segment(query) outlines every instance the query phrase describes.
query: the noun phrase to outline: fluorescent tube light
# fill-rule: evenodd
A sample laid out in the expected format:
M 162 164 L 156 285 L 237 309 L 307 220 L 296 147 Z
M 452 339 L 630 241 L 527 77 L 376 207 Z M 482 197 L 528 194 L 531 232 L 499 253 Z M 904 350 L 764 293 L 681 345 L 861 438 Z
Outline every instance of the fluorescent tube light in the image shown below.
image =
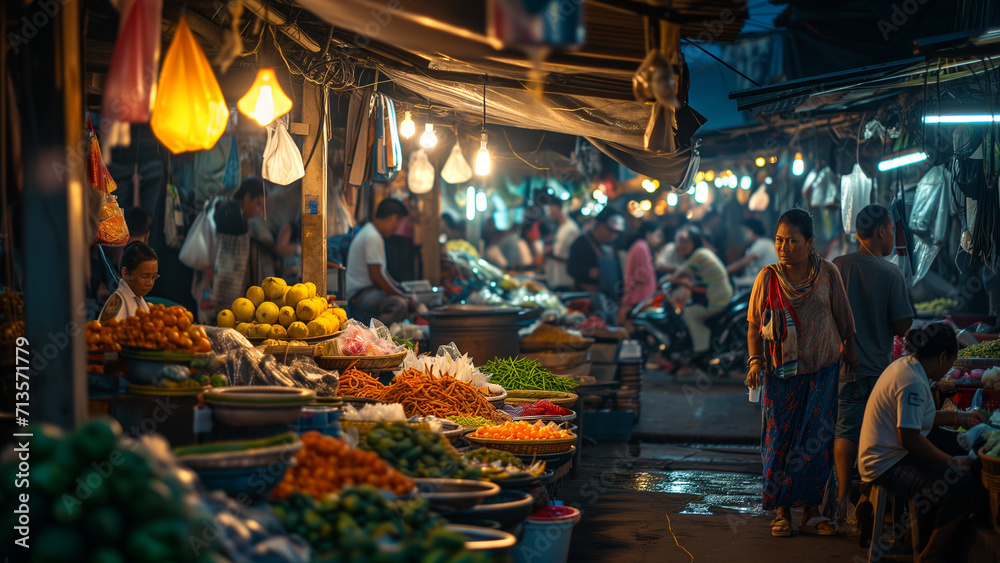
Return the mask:
M 926 160 L 928 158 L 926 153 L 922 152 L 912 153 L 889 159 L 879 162 L 878 167 L 878 171 L 886 171 L 900 167 L 905 166 Z

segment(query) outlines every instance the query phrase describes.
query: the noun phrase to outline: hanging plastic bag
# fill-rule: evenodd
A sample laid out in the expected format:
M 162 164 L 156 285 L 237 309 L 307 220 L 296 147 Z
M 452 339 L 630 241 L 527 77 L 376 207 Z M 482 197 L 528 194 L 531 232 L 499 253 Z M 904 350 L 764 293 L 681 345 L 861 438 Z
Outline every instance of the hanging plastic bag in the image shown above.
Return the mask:
M 219 85 L 203 52 L 194 37 L 184 16 L 181 16 L 176 33 L 165 57 L 157 88 L 152 118 L 150 124 L 156 138 L 174 153 L 211 149 L 224 132 L 229 118 L 229 111 Z
M 415 194 L 424 194 L 430 192 L 433 188 L 435 177 L 435 173 L 433 165 L 429 161 L 428 156 L 425 150 L 421 148 L 411 154 L 407 177 L 408 186 L 411 192 Z
M 290 135 L 285 128 L 283 120 L 277 119 L 268 126 L 268 140 L 264 150 L 262 168 L 262 177 L 267 180 L 280 185 L 287 185 L 303 177 L 305 173 L 301 154 Z
M 852 236 L 856 231 L 856 218 L 860 210 L 871 203 L 872 181 L 864 172 L 860 165 L 856 163 L 851 173 L 841 179 L 841 208 L 844 232 Z
M 88 143 L 88 161 L 87 172 L 88 182 L 93 189 L 105 194 L 109 194 L 117 189 L 117 185 L 108 171 L 103 159 L 99 143 L 91 121 L 88 114 L 87 121 L 88 127 L 90 131 L 90 137 Z
M 458 184 L 467 182 L 473 178 L 473 172 L 467 161 L 463 155 L 459 143 L 456 142 L 441 172 L 441 176 L 444 181 L 451 184 Z
M 237 137 L 234 133 L 231 137 L 229 152 L 227 159 L 226 167 L 223 174 L 222 183 L 226 191 L 233 192 L 237 190 L 241 182 L 239 149 L 237 139 Z
M 102 102 L 102 116 L 114 124 L 141 123 L 149 121 L 151 108 L 155 99 L 161 40 L 161 22 L 162 0 L 133 0 L 123 13 L 111 61 L 105 81 Z
M 760 186 L 749 199 L 748 207 L 750 211 L 759 212 L 765 211 L 769 207 L 770 199 L 765 184 L 761 184 Z
M 942 199 L 941 195 L 949 193 L 950 183 L 950 174 L 945 169 L 943 165 L 933 167 L 921 178 L 916 187 L 913 206 L 910 217 L 910 227 L 914 234 L 924 237 L 933 242 L 932 232 L 938 220 Z
M 100 210 L 100 217 L 96 237 L 95 244 L 117 246 L 126 244 L 129 239 L 129 233 L 122 209 L 118 206 L 116 196 L 105 193 L 102 197 L 102 202 Z
M 180 250 L 178 257 L 182 263 L 195 270 L 203 270 L 212 266 L 215 258 L 216 228 L 214 220 L 215 206 L 226 198 L 220 196 L 216 196 L 205 201 L 204 207 L 193 222 Z
M 831 167 L 825 166 L 816 173 L 811 186 L 810 205 L 814 207 L 837 206 L 837 197 L 839 194 L 837 178 L 835 173 Z
M 165 244 L 170 248 L 180 249 L 184 240 L 184 220 L 180 195 L 176 185 L 172 183 L 167 183 L 165 188 L 164 215 L 164 236 Z

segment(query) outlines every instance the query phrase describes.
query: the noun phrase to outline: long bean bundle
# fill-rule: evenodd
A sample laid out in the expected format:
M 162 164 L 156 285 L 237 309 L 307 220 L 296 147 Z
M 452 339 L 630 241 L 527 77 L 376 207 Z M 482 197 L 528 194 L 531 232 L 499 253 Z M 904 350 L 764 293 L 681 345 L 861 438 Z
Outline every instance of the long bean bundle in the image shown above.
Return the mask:
M 574 380 L 556 375 L 544 367 L 536 360 L 521 358 L 496 358 L 481 366 L 481 372 L 492 375 L 490 382 L 500 385 L 505 389 L 522 390 L 538 390 L 567 392 L 579 385 Z

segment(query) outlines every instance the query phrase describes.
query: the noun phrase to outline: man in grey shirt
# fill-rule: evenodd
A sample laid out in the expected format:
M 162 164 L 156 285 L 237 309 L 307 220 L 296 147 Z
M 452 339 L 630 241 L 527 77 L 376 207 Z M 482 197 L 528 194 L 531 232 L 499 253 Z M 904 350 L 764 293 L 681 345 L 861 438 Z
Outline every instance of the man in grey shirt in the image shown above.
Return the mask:
M 861 245 L 860 251 L 835 258 L 833 262 L 839 269 L 854 316 L 856 331 L 854 340 L 860 361 L 858 368 L 852 372 L 846 366 L 842 368 L 839 389 L 839 404 L 834 455 L 838 486 L 839 512 L 837 516 L 838 525 L 842 524 L 847 505 L 853 471 L 858 452 L 858 444 L 866 404 L 877 378 L 892 361 L 893 336 L 904 336 L 912 323 L 913 311 L 902 273 L 897 266 L 882 259 L 894 249 L 895 234 L 889 211 L 885 207 L 875 204 L 863 208 L 857 215 L 857 237 Z

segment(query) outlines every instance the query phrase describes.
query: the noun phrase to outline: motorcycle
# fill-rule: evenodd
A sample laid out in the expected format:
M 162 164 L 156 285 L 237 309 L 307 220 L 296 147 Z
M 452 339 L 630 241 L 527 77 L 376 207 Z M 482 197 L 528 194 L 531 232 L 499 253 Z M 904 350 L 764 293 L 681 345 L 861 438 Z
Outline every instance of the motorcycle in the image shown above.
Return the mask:
M 747 333 L 749 325 L 747 317 L 751 291 L 747 290 L 735 293 L 726 307 L 719 313 L 709 318 L 705 323 L 711 332 L 709 351 L 696 355 L 688 327 L 682 315 L 684 303 L 676 303 L 673 298 L 675 287 L 668 281 L 655 293 L 635 306 L 631 312 L 632 321 L 637 330 L 636 336 L 643 344 L 648 355 L 659 351 L 662 358 L 675 367 L 695 367 L 718 376 L 725 376 L 731 369 L 742 368 L 747 354 Z

